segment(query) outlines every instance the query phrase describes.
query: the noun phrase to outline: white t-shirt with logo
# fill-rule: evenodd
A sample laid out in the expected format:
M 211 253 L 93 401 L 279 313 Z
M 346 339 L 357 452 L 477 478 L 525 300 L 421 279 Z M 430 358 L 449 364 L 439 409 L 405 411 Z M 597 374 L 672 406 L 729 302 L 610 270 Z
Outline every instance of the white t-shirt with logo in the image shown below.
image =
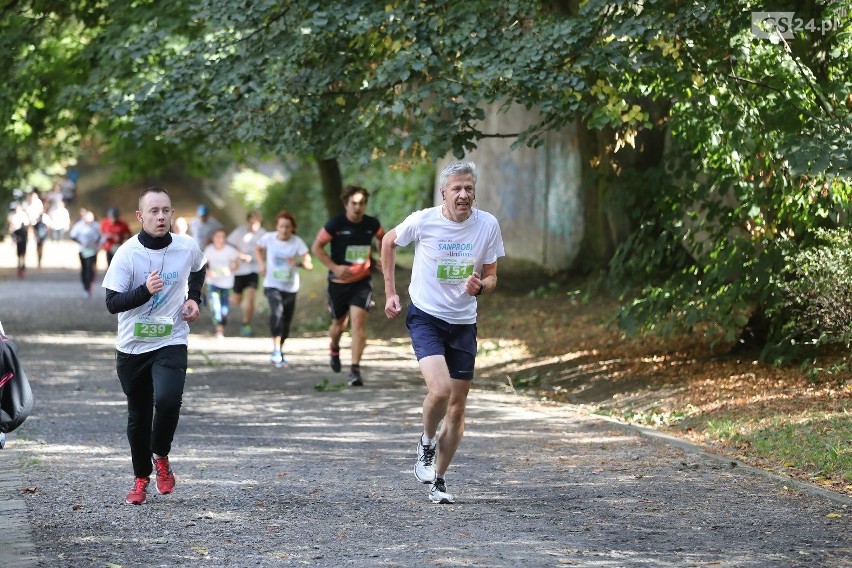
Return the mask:
M 79 219 L 73 226 L 69 234 L 70 239 L 77 241 L 80 254 L 85 258 L 90 258 L 94 256 L 98 253 L 102 239 L 102 235 L 97 223 L 93 222 L 89 223 Z
M 440 205 L 413 213 L 395 228 L 397 235 L 395 243 L 403 247 L 415 242 L 415 254 L 409 291 L 410 299 L 416 307 L 429 314 L 452 324 L 470 324 L 476 322 L 477 312 L 476 296 L 469 296 L 465 290 L 465 283 L 474 270 L 481 275 L 483 264 L 492 264 L 505 255 L 501 232 L 497 219 L 489 213 L 474 208 L 471 217 L 460 223 L 453 222 L 443 216 Z
M 258 241 L 257 246 L 266 249 L 266 271 L 263 284 L 265 288 L 273 288 L 287 292 L 298 292 L 300 284 L 298 268 L 288 262 L 288 259 L 295 259 L 299 262 L 308 251 L 308 247 L 299 235 L 293 235 L 286 241 L 279 240 L 276 232 L 266 232 Z
M 240 266 L 234 274 L 240 276 L 259 272 L 259 267 L 255 256 L 256 252 L 255 248 L 258 241 L 266 232 L 263 228 L 259 228 L 256 232 L 249 232 L 247 225 L 241 225 L 232 231 L 227 238 L 227 242 L 234 246 L 241 252 L 248 255 L 252 258 L 251 262 L 240 260 Z
M 208 263 L 206 283 L 224 289 L 228 289 L 233 288 L 235 279 L 234 272 L 231 267 L 239 260 L 239 251 L 231 245 L 225 244 L 222 249 L 217 249 L 212 243 L 203 250 Z
M 119 247 L 105 275 L 102 286 L 120 293 L 124 293 L 145 284 L 148 276 L 153 270 L 159 270 L 165 288 L 141 306 L 118 314 L 117 350 L 129 354 L 145 353 L 170 345 L 188 344 L 189 324 L 183 319 L 182 308 L 187 298 L 189 274 L 202 269 L 207 261 L 193 238 L 185 235 L 172 234 L 172 241 L 166 248 L 159 250 L 146 249 L 135 235 Z

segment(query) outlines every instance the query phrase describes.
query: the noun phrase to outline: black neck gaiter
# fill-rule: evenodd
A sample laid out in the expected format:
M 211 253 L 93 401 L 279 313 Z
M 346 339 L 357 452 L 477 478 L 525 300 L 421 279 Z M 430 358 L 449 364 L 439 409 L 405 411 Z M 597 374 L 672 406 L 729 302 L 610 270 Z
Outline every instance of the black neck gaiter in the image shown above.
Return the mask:
M 167 233 L 162 237 L 156 237 L 149 234 L 142 229 L 138 235 L 139 242 L 146 248 L 153 250 L 160 250 L 165 248 L 170 245 L 172 241 L 172 237 L 171 233 Z

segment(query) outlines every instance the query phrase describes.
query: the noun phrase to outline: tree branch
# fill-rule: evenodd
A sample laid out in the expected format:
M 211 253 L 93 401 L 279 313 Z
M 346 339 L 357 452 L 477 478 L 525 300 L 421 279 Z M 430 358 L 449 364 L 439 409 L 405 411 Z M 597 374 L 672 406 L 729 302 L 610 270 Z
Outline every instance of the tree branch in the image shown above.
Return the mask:
M 739 81 L 770 90 L 783 95 L 788 98 L 788 102 L 791 102 L 792 106 L 804 114 L 818 121 L 819 118 L 806 109 L 798 106 L 790 101 L 786 91 L 763 82 L 739 76 L 732 71 L 729 77 L 737 81 Z
M 10 12 L 15 9 L 16 5 L 18 4 L 20 0 L 10 0 L 10 2 L 3 7 L 2 11 L 0 11 L 0 16 L 5 16 Z

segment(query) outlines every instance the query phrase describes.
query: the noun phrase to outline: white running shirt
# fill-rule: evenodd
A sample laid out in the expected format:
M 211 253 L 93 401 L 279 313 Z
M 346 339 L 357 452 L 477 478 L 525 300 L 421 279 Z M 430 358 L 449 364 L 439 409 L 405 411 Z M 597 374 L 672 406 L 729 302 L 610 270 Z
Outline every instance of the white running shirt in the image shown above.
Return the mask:
M 300 285 L 300 277 L 297 266 L 291 265 L 287 259 L 295 259 L 299 262 L 308 251 L 308 247 L 299 236 L 294 234 L 286 241 L 279 240 L 275 231 L 265 233 L 258 241 L 257 246 L 266 249 L 266 271 L 263 284 L 265 288 L 274 288 L 286 292 L 298 292 Z
M 415 254 L 409 291 L 410 299 L 416 307 L 429 314 L 452 324 L 467 324 L 476 323 L 477 313 L 476 297 L 468 295 L 464 289 L 468 277 L 475 271 L 481 274 L 483 264 L 492 264 L 505 254 L 500 228 L 497 219 L 489 213 L 474 208 L 471 216 L 460 224 L 443 217 L 441 205 L 412 213 L 394 229 L 398 235 L 394 243 L 403 247 L 415 242 Z
M 208 285 L 212 285 L 222 289 L 229 289 L 233 288 L 235 279 L 232 265 L 239 261 L 239 251 L 234 247 L 226 243 L 222 249 L 218 249 L 212 244 L 208 245 L 203 251 L 208 263 L 206 281 Z
M 188 345 L 189 325 L 183 318 L 181 311 L 187 297 L 187 284 L 190 273 L 200 271 L 206 263 L 206 259 L 193 238 L 185 235 L 172 234 L 172 241 L 166 248 L 159 250 L 146 249 L 138 240 L 138 235 L 133 236 L 119 247 L 107 271 L 102 284 L 104 288 L 123 293 L 144 285 L 150 272 L 159 270 L 165 288 L 141 306 L 118 314 L 117 350 L 129 354 L 145 353 L 170 345 Z M 138 325 L 164 325 L 164 321 L 171 321 L 173 326 L 168 336 L 140 339 Z M 141 318 L 160 318 L 155 320 L 146 320 Z
M 245 224 L 234 229 L 227 237 L 227 242 L 234 246 L 241 252 L 252 257 L 251 263 L 241 260 L 235 275 L 245 275 L 259 272 L 259 266 L 255 257 L 257 240 L 267 232 L 263 228 L 259 228 L 256 232 L 249 232 L 248 226 Z

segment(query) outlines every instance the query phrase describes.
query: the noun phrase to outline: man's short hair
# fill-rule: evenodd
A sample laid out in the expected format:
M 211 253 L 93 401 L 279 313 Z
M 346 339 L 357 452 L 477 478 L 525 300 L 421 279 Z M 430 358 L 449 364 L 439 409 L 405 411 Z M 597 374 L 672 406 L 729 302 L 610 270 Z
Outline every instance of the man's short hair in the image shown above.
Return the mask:
M 138 199 L 138 210 L 142 210 L 141 203 L 144 197 L 150 193 L 161 193 L 165 194 L 170 197 L 168 193 L 164 188 L 156 186 L 152 186 L 144 189 L 141 192 Z
M 447 186 L 449 178 L 455 176 L 468 174 L 472 175 L 474 188 L 476 187 L 478 176 L 474 162 L 451 162 L 441 170 L 439 177 L 439 188 L 443 188 Z
M 365 202 L 369 200 L 369 192 L 365 188 L 358 186 L 352 185 L 348 185 L 343 188 L 341 195 L 342 203 L 346 204 L 351 196 L 357 193 L 362 193 L 364 196 Z

